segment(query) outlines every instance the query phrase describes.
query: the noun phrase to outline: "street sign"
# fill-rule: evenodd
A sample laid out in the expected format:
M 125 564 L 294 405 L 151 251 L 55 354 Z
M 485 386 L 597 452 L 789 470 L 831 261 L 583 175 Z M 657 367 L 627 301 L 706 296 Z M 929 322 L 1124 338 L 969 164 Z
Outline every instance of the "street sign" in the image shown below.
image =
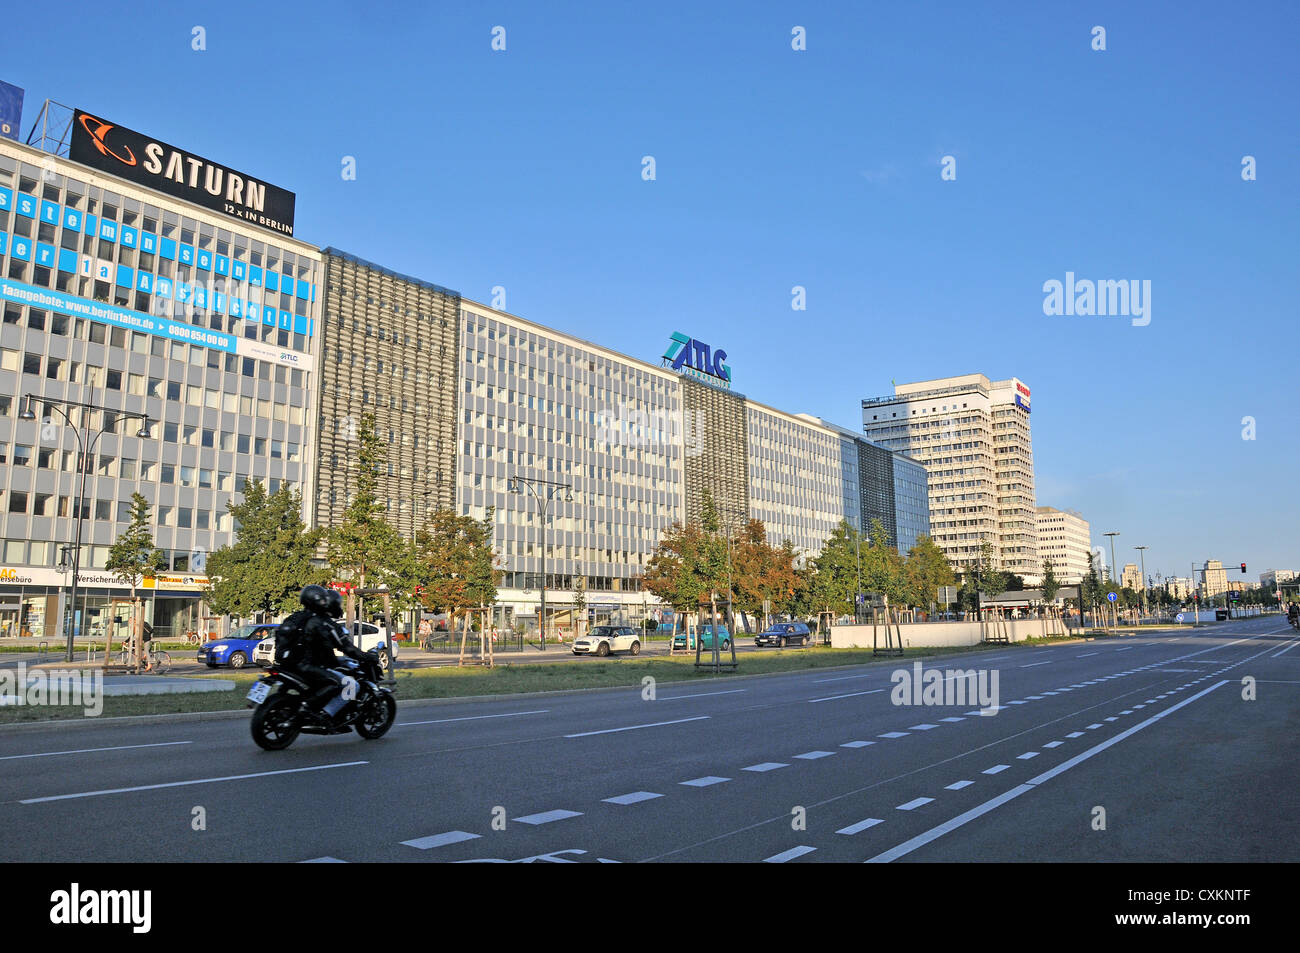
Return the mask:
M 1107 600 L 1113 603 L 1117 600 L 1117 594 L 1114 592 L 1109 592 L 1107 595 Z
M 957 590 L 955 586 L 940 586 L 938 592 L 938 602 L 947 605 L 954 604 L 957 600 Z
M 1181 624 L 1184 620 L 1184 614 L 1180 612 L 1175 617 L 1176 622 Z

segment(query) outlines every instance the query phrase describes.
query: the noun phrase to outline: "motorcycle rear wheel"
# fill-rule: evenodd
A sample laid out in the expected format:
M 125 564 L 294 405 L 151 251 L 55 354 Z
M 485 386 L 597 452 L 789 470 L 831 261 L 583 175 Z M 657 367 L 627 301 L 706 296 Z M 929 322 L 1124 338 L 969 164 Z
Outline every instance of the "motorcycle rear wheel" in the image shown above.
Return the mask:
M 285 749 L 296 739 L 301 730 L 298 711 L 300 700 L 297 696 L 286 694 L 277 694 L 264 702 L 255 710 L 250 723 L 250 729 L 253 739 L 261 748 L 272 751 Z

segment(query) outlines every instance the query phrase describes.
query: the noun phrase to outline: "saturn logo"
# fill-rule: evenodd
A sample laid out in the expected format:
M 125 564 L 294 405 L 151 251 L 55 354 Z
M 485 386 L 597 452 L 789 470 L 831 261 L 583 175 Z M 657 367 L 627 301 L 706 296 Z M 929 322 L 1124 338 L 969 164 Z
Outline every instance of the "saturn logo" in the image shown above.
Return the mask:
M 101 153 L 116 159 L 126 165 L 131 166 L 137 165 L 137 161 L 132 151 L 126 146 L 122 147 L 129 158 L 125 158 L 108 148 L 104 141 L 105 136 L 115 126 L 87 114 L 82 114 L 79 119 L 86 132 L 90 135 L 95 146 Z

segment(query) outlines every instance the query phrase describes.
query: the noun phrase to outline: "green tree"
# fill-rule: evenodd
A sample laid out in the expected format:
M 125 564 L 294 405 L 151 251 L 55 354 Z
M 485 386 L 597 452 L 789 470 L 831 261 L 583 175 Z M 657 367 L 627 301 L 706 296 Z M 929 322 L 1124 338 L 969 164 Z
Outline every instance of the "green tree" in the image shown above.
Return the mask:
M 964 606 L 977 611 L 980 607 L 980 593 L 992 598 L 1008 590 L 1009 574 L 995 568 L 995 556 L 991 542 L 986 540 L 981 543 L 980 553 L 975 562 L 967 564 L 959 597 Z
M 234 542 L 211 553 L 207 558 L 208 585 L 205 595 L 208 605 L 218 614 L 247 618 L 257 615 L 277 615 L 294 611 L 302 588 L 313 583 L 322 584 L 329 580 L 329 573 L 312 562 L 322 535 L 322 530 L 307 530 L 302 517 L 301 495 L 284 483 L 276 493 L 268 495 L 261 481 L 249 478 L 244 484 L 241 502 L 228 502 L 227 508 L 236 523 Z
M 857 529 L 846 520 L 841 520 L 815 559 L 811 560 L 811 572 L 808 581 L 808 605 L 814 613 L 830 612 L 838 616 L 853 613 L 859 577 L 859 554 L 862 550 L 861 539 Z M 863 591 L 869 591 L 867 568 L 864 561 L 862 579 Z
M 725 597 L 728 579 L 728 549 L 726 540 L 721 535 L 717 510 L 711 495 L 706 490 L 703 500 L 703 513 L 700 525 L 676 523 L 662 535 L 655 552 L 647 562 L 641 579 L 645 589 L 682 614 L 696 613 L 702 605 L 710 603 L 715 594 Z
M 732 584 L 737 608 L 751 617 L 762 616 L 765 601 L 775 612 L 788 611 L 797 581 L 794 565 L 796 555 L 792 545 L 788 540 L 780 547 L 774 547 L 767 541 L 764 523 L 755 519 L 748 522 L 732 546 Z
M 153 578 L 157 571 L 165 568 L 165 557 L 161 550 L 155 547 L 150 525 L 152 508 L 144 496 L 137 492 L 132 494 L 129 523 L 109 550 L 106 568 L 131 587 L 133 608 L 131 634 L 134 665 L 138 670 L 141 644 L 141 624 L 143 620 L 143 609 L 137 588 L 144 578 Z M 112 627 L 108 626 L 103 667 L 107 668 L 111 654 Z
M 386 505 L 378 498 L 379 469 L 386 463 L 386 450 L 375 430 L 375 416 L 367 414 L 361 418 L 358 433 L 359 444 L 355 487 L 340 523 L 327 533 L 327 559 L 337 579 L 362 589 L 386 586 L 393 591 L 400 589 L 405 577 L 409 577 L 409 568 L 403 565 L 409 547 L 386 519 Z
M 416 538 L 419 586 L 424 607 L 432 611 L 445 610 L 449 615 L 450 629 L 454 632 L 456 615 L 471 609 L 494 604 L 501 575 L 493 545 L 493 510 L 489 508 L 484 520 L 480 521 L 466 515 L 458 515 L 452 508 L 441 508 L 433 513 L 427 529 L 419 531 Z
M 1054 571 L 1054 563 L 1049 559 L 1045 559 L 1043 563 L 1043 574 L 1041 589 L 1044 603 L 1049 604 L 1054 603 L 1061 586 L 1059 581 Z
M 868 545 L 861 550 L 862 582 L 864 591 L 885 593 L 891 608 L 898 609 L 909 602 L 904 571 L 904 563 L 894 547 L 889 545 L 887 532 L 879 519 L 872 519 L 868 534 Z
M 938 603 L 938 587 L 954 585 L 954 573 L 948 558 L 929 535 L 921 535 L 908 554 L 903 568 L 907 603 L 914 606 L 929 607 L 931 603 Z

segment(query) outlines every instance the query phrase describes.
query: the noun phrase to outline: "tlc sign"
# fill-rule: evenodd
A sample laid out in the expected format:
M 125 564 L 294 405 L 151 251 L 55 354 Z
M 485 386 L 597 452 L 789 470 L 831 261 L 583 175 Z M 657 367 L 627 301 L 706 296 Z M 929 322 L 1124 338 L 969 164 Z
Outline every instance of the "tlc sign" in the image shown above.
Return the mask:
M 728 353 L 720 349 L 714 350 L 706 343 L 689 337 L 679 332 L 673 332 L 669 347 L 662 358 L 673 370 L 693 372 L 697 376 L 707 376 L 729 387 L 731 383 L 731 369 L 725 362 Z

